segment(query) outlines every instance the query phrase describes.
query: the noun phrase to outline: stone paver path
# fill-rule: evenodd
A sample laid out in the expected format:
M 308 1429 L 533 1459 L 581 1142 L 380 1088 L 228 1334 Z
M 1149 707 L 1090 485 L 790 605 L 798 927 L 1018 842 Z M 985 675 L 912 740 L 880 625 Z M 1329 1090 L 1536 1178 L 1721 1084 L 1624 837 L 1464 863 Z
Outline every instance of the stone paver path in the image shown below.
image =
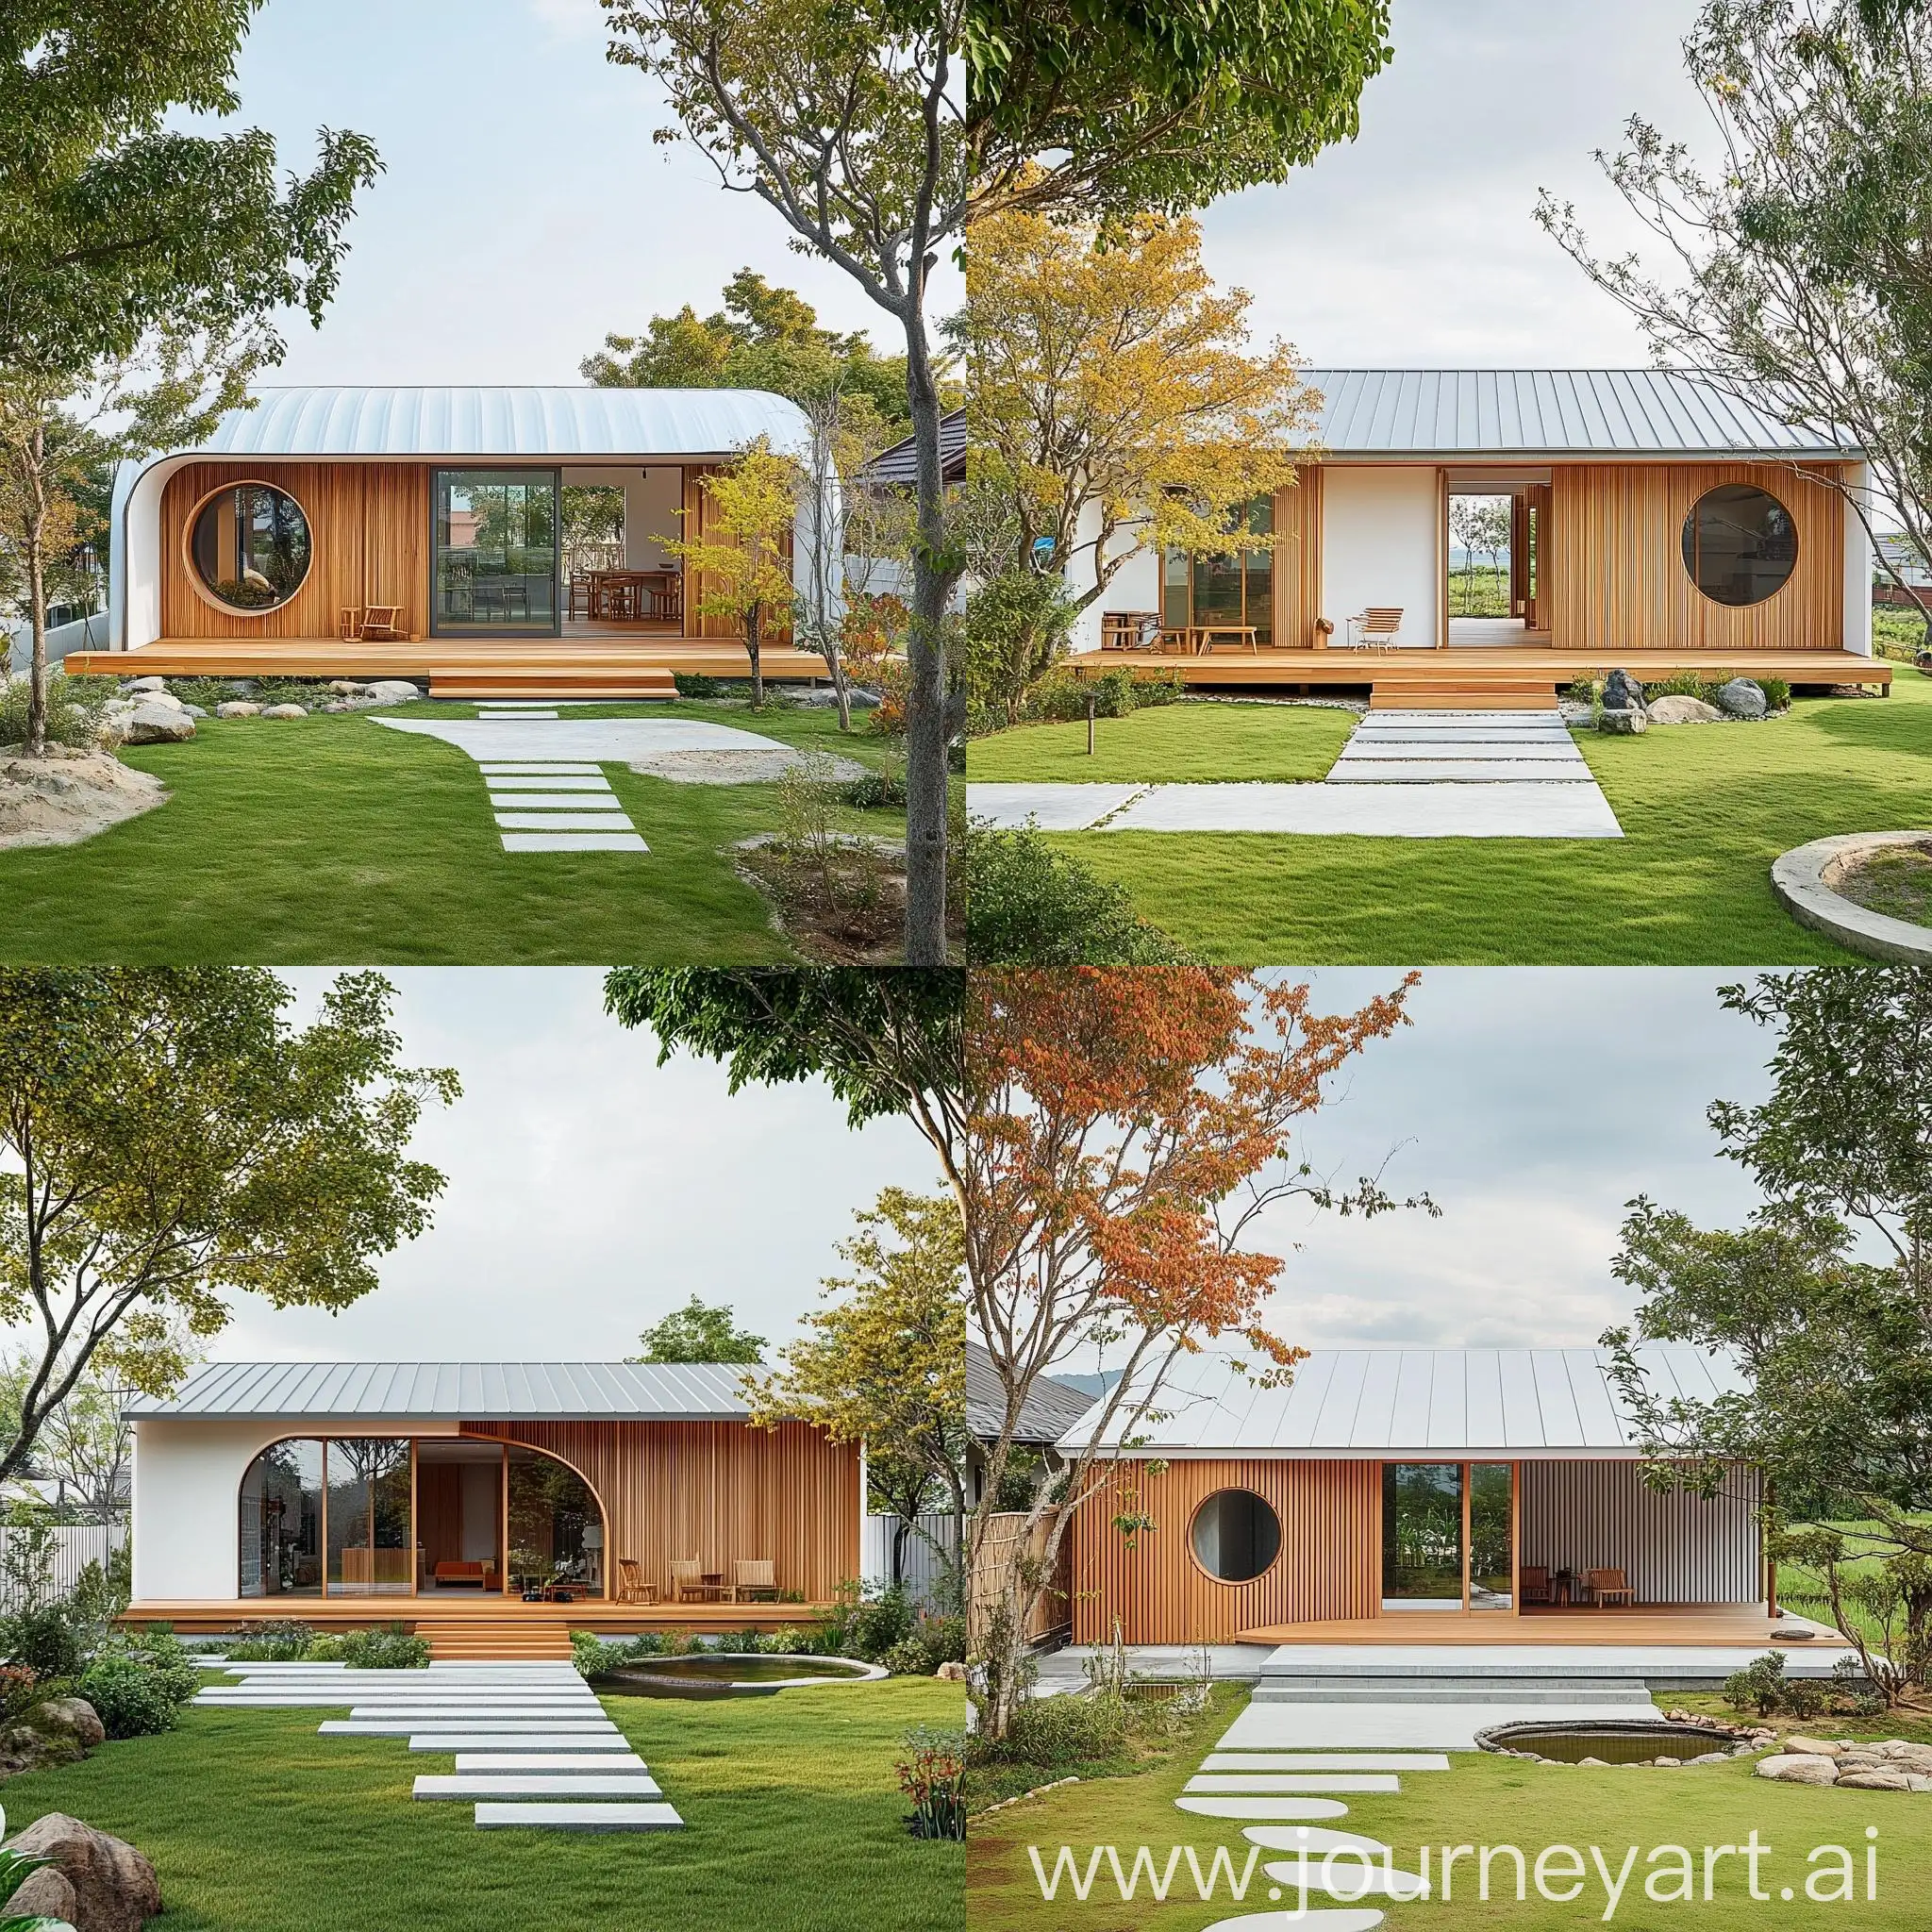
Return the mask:
M 320 1735 L 407 1738 L 408 1751 L 448 1755 L 454 1771 L 415 1777 L 412 1795 L 421 1801 L 473 1801 L 478 1828 L 520 1827 L 562 1830 L 659 1830 L 684 1822 L 589 1687 L 569 1663 L 435 1663 L 421 1671 L 353 1671 L 341 1664 L 242 1664 L 225 1667 L 237 1682 L 213 1685 L 197 1694 L 196 1704 L 216 1708 L 349 1708 L 350 1717 L 322 1722 Z
M 1620 838 L 1623 830 L 1558 712 L 1371 712 L 1360 722 L 1325 778 L 1315 784 L 970 784 L 969 811 L 998 825 L 1018 826 L 1031 820 L 1044 830 L 1247 832 L 1407 838 L 1441 837 Z

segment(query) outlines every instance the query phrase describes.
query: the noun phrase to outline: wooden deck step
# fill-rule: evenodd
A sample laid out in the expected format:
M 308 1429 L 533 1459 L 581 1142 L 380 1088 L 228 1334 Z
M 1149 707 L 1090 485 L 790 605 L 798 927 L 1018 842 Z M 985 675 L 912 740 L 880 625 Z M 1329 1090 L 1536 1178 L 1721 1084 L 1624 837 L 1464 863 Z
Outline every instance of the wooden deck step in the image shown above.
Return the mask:
M 479 676 L 469 672 L 431 675 L 430 697 L 450 700 L 486 700 L 510 698 L 562 698 L 612 701 L 670 701 L 678 697 L 675 682 L 670 672 L 660 669 L 626 675 L 603 672 L 580 678 L 544 675 Z
M 1419 709 L 1551 710 L 1556 703 L 1554 685 L 1537 679 L 1461 676 L 1455 679 L 1375 678 L 1369 706 L 1372 710 Z
M 534 1624 L 510 1615 L 496 1621 L 472 1617 L 457 1620 L 417 1619 L 414 1633 L 428 1641 L 434 1661 L 570 1661 L 572 1650 L 568 1627 L 560 1624 Z

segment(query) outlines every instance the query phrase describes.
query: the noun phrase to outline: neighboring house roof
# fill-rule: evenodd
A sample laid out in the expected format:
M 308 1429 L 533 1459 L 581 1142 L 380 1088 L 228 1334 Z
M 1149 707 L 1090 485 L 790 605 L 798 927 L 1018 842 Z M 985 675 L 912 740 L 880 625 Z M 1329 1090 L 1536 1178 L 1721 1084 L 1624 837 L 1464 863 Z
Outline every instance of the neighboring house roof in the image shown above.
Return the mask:
M 308 1417 L 435 1420 L 741 1420 L 748 1407 L 737 1392 L 743 1367 L 736 1364 L 526 1363 L 370 1363 L 256 1362 L 207 1364 L 193 1371 L 175 1396 L 130 1403 L 126 1412 L 134 1418 Z
M 1135 1423 L 1131 1431 L 1147 1455 L 1275 1456 L 1310 1458 L 1365 1457 L 1423 1459 L 1450 1456 L 1586 1454 L 1631 1457 L 1641 1451 L 1623 1405 L 1605 1373 L 1607 1351 L 1587 1348 L 1351 1348 L 1312 1351 L 1287 1387 L 1261 1388 L 1224 1357 L 1194 1357 L 1161 1385 L 1153 1415 Z M 1727 1363 L 1689 1343 L 1640 1343 L 1637 1354 L 1657 1395 L 1706 1401 L 1743 1385 Z M 1077 1424 L 1062 1438 L 1062 1447 L 1080 1447 L 1088 1432 Z
M 1688 375 L 1654 370 L 1481 370 L 1361 369 L 1307 371 L 1304 377 L 1325 397 L 1317 439 L 1324 450 L 1337 456 L 1391 455 L 1492 457 L 1506 455 L 1806 455 L 1838 458 L 1858 454 L 1847 439 L 1821 439 L 1813 430 L 1794 429 Z
M 1091 1408 L 1092 1397 L 1087 1392 L 1042 1374 L 1034 1381 L 1022 1410 L 1014 1440 L 1022 1443 L 1053 1444 Z M 980 1441 L 993 1441 L 999 1437 L 1006 1415 L 1006 1394 L 990 1355 L 982 1344 L 968 1341 L 966 1363 L 966 1393 L 968 1434 Z
M 1907 540 L 1898 536 L 1886 536 L 1879 539 L 1879 546 L 1900 576 L 1908 586 L 1924 587 L 1932 584 L 1932 575 Z M 1889 575 L 1878 571 L 1874 562 L 1874 573 L 1885 582 L 1891 580 Z
M 874 488 L 914 488 L 917 479 L 913 439 L 908 438 L 881 452 L 861 473 L 861 481 Z M 940 451 L 942 481 L 949 484 L 964 481 L 967 446 L 966 411 L 962 408 L 942 414 L 940 428 Z
M 764 434 L 776 446 L 801 451 L 808 441 L 808 426 L 798 406 L 776 394 L 748 390 L 475 386 L 305 386 L 256 390 L 256 408 L 227 412 L 197 451 L 236 457 L 450 458 L 570 458 L 598 459 L 641 455 L 726 455 Z

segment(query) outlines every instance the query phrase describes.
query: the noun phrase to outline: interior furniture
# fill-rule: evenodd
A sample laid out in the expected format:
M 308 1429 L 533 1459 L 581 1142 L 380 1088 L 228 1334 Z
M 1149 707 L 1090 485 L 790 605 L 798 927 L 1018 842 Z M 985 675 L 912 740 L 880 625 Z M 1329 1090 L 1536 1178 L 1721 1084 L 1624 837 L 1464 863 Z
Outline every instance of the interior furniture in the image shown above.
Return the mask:
M 1103 613 L 1101 638 L 1103 650 L 1145 650 L 1157 648 L 1162 639 L 1162 628 L 1158 612 L 1150 611 L 1113 611 Z
M 1211 624 L 1194 626 L 1195 651 L 1197 655 L 1212 654 L 1217 639 L 1232 639 L 1238 647 L 1244 646 L 1250 651 L 1258 654 L 1257 626 Z
M 688 1558 L 673 1558 L 670 1564 L 670 1597 L 675 1602 L 705 1601 L 704 1566 L 701 1558 L 695 1557 Z
M 432 1579 L 437 1587 L 475 1587 L 480 1590 L 489 1590 L 495 1566 L 492 1559 L 439 1561 L 433 1566 Z
M 1524 1565 L 1519 1574 L 1519 1596 L 1523 1604 L 1552 1605 L 1554 1601 L 1550 1573 L 1547 1566 Z
M 338 634 L 342 641 L 407 641 L 407 634 L 402 625 L 403 607 L 391 605 L 373 605 L 366 607 L 341 607 Z
M 1628 1583 L 1626 1573 L 1621 1568 L 1590 1569 L 1585 1575 L 1586 1588 L 1592 1602 L 1600 1606 L 1620 1603 L 1626 1607 L 1634 1606 L 1634 1593 Z
M 774 1561 L 770 1559 L 740 1559 L 733 1562 L 733 1579 L 730 1589 L 732 1602 L 777 1601 Z
M 1367 649 L 1383 647 L 1389 644 L 1400 631 L 1403 610 L 1402 607 L 1369 607 L 1347 620 L 1349 630 L 1349 649 Z
M 567 589 L 567 617 L 569 621 L 588 621 L 591 616 L 591 573 L 575 571 L 570 574 Z

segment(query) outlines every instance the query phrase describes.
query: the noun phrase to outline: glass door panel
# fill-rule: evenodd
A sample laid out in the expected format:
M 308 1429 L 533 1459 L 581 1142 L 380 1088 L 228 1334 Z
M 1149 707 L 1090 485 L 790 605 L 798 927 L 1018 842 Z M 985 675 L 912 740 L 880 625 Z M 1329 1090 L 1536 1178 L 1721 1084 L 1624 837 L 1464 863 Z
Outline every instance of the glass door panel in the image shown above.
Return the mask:
M 1266 646 L 1272 642 L 1274 560 L 1272 550 L 1246 551 L 1231 556 L 1191 556 L 1184 550 L 1169 549 L 1164 553 L 1162 587 L 1163 623 L 1169 630 L 1193 626 L 1248 626 L 1256 630 L 1257 645 Z M 1236 525 L 1261 535 L 1273 531 L 1273 499 L 1262 498 L 1250 505 Z
M 1383 1557 L 1382 1607 L 1386 1610 L 1463 1608 L 1463 1579 L 1464 1523 L 1462 1465 L 1452 1463 L 1383 1464 Z
M 407 1441 L 391 1441 L 376 1444 L 371 1462 L 372 1589 L 378 1593 L 408 1594 L 413 1584 L 410 1447 Z
M 245 1474 L 241 1494 L 241 1595 L 246 1597 L 278 1595 L 320 1596 L 323 1585 L 323 1494 L 324 1447 L 319 1439 L 281 1441 L 258 1457 Z
M 1470 1465 L 1469 1555 L 1469 1601 L 1471 1608 L 1507 1610 L 1513 1607 L 1513 1466 L 1504 1463 Z
M 545 470 L 435 471 L 432 483 L 433 539 L 431 627 L 438 634 L 495 635 L 559 635 L 559 472 Z
M 327 1562 L 326 1579 L 329 1593 L 355 1594 L 367 1592 L 372 1585 L 370 1493 L 368 1452 L 378 1445 L 362 1439 L 332 1439 L 326 1443 Z

